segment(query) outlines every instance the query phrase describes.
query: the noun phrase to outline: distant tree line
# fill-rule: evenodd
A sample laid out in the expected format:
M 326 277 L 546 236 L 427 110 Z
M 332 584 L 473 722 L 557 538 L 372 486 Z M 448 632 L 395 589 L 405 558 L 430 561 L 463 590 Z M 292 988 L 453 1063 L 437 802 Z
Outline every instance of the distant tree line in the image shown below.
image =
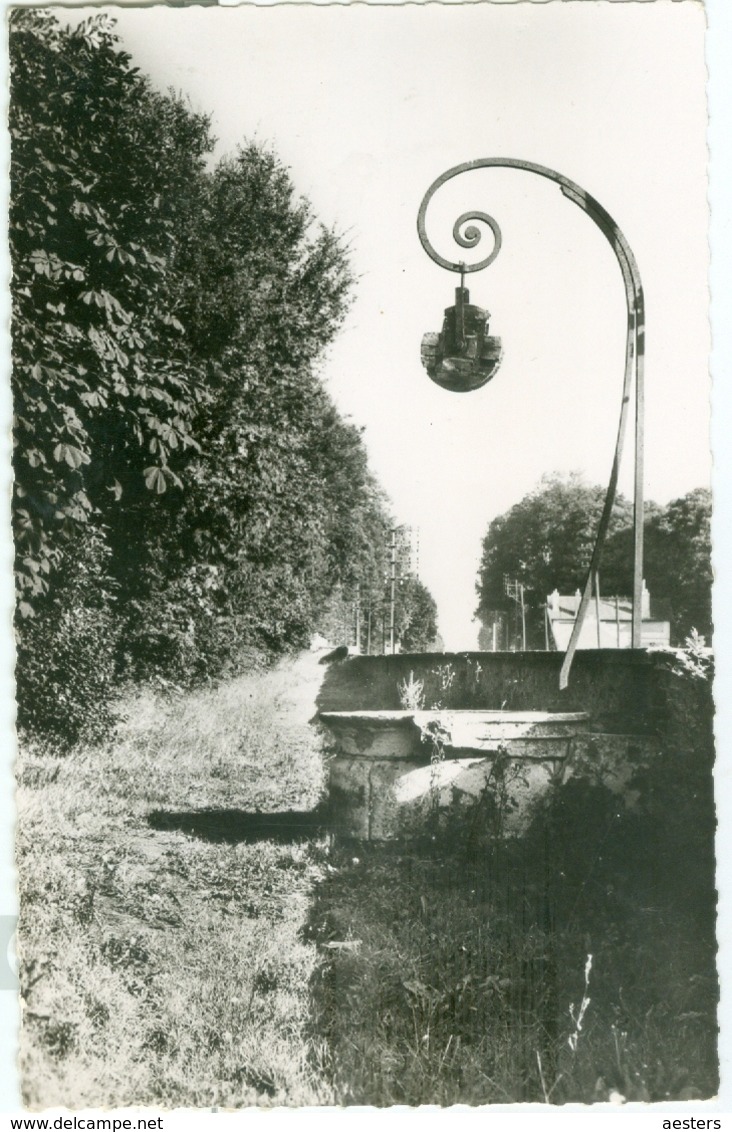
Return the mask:
M 274 152 L 252 143 L 214 164 L 210 121 L 175 94 L 159 94 L 119 48 L 111 21 L 96 15 L 70 31 L 43 10 L 15 9 L 10 20 L 11 247 L 15 486 L 13 512 L 16 553 L 19 722 L 68 741 L 106 729 L 111 692 L 120 680 L 156 680 L 181 686 L 237 672 L 254 650 L 271 657 L 304 645 L 346 593 L 383 591 L 392 516 L 371 472 L 360 430 L 342 418 L 318 376 L 318 365 L 348 310 L 354 278 L 339 235 L 319 223 Z M 412 647 L 425 647 L 434 628 L 434 602 L 413 577 L 414 613 L 409 626 Z
M 515 603 L 506 592 L 505 578 L 523 585 L 526 607 L 528 648 L 544 648 L 544 606 L 549 593 L 573 594 L 584 587 L 606 489 L 588 484 L 576 473 L 565 476 L 545 475 L 538 487 L 490 524 L 482 544 L 482 556 L 477 583 L 479 620 L 488 628 L 495 612 L 515 610 Z M 648 590 L 663 619 L 671 622 L 671 644 L 682 644 L 693 628 L 712 643 L 711 493 L 700 487 L 662 507 L 652 502 L 646 503 L 644 527 L 644 574 Z M 623 596 L 632 594 L 633 548 L 633 507 L 621 494 L 616 500 L 599 571 L 602 594 Z

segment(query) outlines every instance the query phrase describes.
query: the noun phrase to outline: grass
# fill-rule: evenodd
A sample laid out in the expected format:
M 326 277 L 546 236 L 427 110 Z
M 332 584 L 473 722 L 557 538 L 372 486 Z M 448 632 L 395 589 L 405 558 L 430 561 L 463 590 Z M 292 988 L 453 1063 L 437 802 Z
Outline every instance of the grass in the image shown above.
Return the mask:
M 328 1070 L 340 1103 L 364 1105 L 548 1102 L 653 1101 L 707 1098 L 716 1093 L 717 1079 L 713 913 L 685 915 L 674 903 L 645 908 L 620 885 L 613 892 L 601 876 L 582 890 L 544 867 L 556 864 L 551 853 L 545 862 L 535 846 L 470 847 L 434 842 L 420 849 L 390 846 L 342 847 L 332 856 L 327 882 L 319 887 L 310 923 L 314 938 L 344 941 L 317 970 L 317 1032 L 328 1034 Z
M 323 669 L 308 655 L 268 673 L 243 677 L 206 692 L 165 701 L 146 693 L 128 701 L 115 741 L 59 758 L 25 742 L 18 768 L 21 984 L 24 996 L 21 1068 L 26 1107 L 239 1107 L 250 1105 L 509 1103 L 706 1098 L 717 1088 L 713 865 L 708 806 L 701 793 L 677 788 L 656 801 L 665 822 L 618 821 L 616 802 L 588 787 L 563 788 L 561 809 L 522 842 L 496 842 L 469 831 L 421 845 L 327 845 L 323 830 L 324 757 L 319 736 L 309 723 Z
M 78 750 L 62 760 L 25 745 L 19 764 L 18 835 L 21 917 L 19 933 L 25 1003 L 20 1054 L 24 1101 L 30 1109 L 62 1104 L 73 1108 L 142 1104 L 166 1107 L 328 1103 L 333 1092 L 318 1068 L 319 1044 L 304 1037 L 316 948 L 301 938 L 312 889 L 322 871 L 322 848 L 288 832 L 298 813 L 315 805 L 323 789 L 323 763 L 317 737 L 308 724 L 320 673 L 310 657 L 266 675 L 239 679 L 216 690 L 165 703 L 147 694 L 129 702 L 116 741 L 103 749 Z M 293 810 L 289 823 L 263 838 L 256 811 Z

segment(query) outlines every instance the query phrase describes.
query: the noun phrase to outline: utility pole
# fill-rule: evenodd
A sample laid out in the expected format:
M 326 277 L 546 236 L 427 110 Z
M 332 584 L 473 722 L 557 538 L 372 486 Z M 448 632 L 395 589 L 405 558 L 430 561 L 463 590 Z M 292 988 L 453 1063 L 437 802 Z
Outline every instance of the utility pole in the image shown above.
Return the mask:
M 522 651 L 526 651 L 526 620 L 525 613 L 524 590 L 523 584 L 520 584 L 520 600 L 522 624 Z
M 594 574 L 595 602 L 597 626 L 597 645 L 598 649 L 602 647 L 601 636 L 601 610 L 600 587 L 599 572 L 595 569 Z
M 393 656 L 395 652 L 395 604 L 396 582 L 396 562 L 397 532 L 395 527 L 391 531 L 391 552 L 390 575 L 390 650 Z
M 504 591 L 509 598 L 516 602 L 517 606 L 517 610 L 520 609 L 522 630 L 522 651 L 526 651 L 526 623 L 525 610 L 524 585 L 516 579 L 511 579 L 508 575 L 504 575 Z

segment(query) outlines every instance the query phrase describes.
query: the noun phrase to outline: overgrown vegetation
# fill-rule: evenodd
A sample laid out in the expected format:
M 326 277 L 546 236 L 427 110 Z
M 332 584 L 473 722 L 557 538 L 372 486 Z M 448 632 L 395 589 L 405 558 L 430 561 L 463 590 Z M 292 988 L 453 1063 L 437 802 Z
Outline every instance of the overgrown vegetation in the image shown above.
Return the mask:
M 421 845 L 341 846 L 331 858 L 334 869 L 318 889 L 309 925 L 314 939 L 337 941 L 316 979 L 316 1032 L 328 1035 L 328 1069 L 339 1101 L 356 1105 L 690 1100 L 711 1097 L 717 1090 L 714 852 L 710 761 L 698 752 L 666 749 L 634 778 L 641 797 L 634 811 L 591 776 L 579 774 L 550 797 L 524 839 L 495 840 L 468 823 Z
M 622 1098 L 628 1101 L 684 1100 L 712 1096 L 717 1088 L 714 949 L 710 910 L 683 909 L 678 901 L 641 902 L 628 877 L 601 868 L 590 876 L 598 851 L 587 855 L 582 875 L 570 882 L 547 871 L 557 863 L 508 845 L 477 853 L 434 842 L 421 851 L 385 846 L 343 850 L 331 859 L 336 871 L 320 890 L 311 922 L 316 939 L 345 941 L 317 973 L 317 1032 L 328 1035 L 328 1068 L 340 1103 L 384 1105 L 599 1102 Z M 585 993 L 584 976 L 588 955 L 593 957 L 587 1006 L 579 1033 L 575 1022 Z
M 16 574 L 18 585 L 18 690 L 20 723 L 65 745 L 102 730 L 114 681 L 150 681 L 187 687 L 243 671 L 254 648 L 271 658 L 306 645 L 315 629 L 326 630 L 359 593 L 377 608 L 383 605 L 388 536 L 394 521 L 370 470 L 360 430 L 340 416 L 319 378 L 317 369 L 349 306 L 353 280 L 346 247 L 338 234 L 319 223 L 274 152 L 246 141 L 236 153 L 210 165 L 214 141 L 209 120 L 176 95 L 158 93 L 119 48 L 110 18 L 98 14 L 68 30 L 44 10 L 15 9 L 11 15 L 11 219 Z M 434 604 L 420 582 L 407 574 L 400 598 L 399 634 L 412 649 L 434 636 Z M 99 649 L 100 670 L 88 663 Z
M 717 1086 L 714 858 L 708 663 L 669 654 L 664 695 L 675 713 L 656 756 L 634 772 L 637 807 L 629 810 L 601 783 L 593 759 L 547 801 L 523 840 L 495 838 L 511 800 L 498 788 L 488 824 L 468 821 L 419 845 L 327 844 L 323 750 L 309 723 L 322 671 L 314 655 L 171 701 L 147 693 L 128 702 L 126 721 L 114 745 L 80 748 L 63 761 L 27 746 L 19 767 L 20 958 L 25 1002 L 21 1065 L 28 1106 L 331 1104 L 429 1104 L 691 1099 L 712 1096 Z

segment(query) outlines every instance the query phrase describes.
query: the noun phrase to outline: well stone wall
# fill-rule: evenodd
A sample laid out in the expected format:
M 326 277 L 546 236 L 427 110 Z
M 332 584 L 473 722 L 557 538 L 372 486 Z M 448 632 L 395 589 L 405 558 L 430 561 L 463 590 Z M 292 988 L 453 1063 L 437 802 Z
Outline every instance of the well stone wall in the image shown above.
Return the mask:
M 584 650 L 576 654 L 567 690 L 558 689 L 562 654 L 548 652 L 464 653 L 433 653 L 354 657 L 331 665 L 325 676 L 318 700 L 318 711 L 398 710 L 401 706 L 399 687 L 412 678 L 424 682 L 423 703 L 424 708 L 529 711 L 589 712 L 594 726 L 609 732 L 648 734 L 665 729 L 668 696 L 674 692 L 674 679 L 668 676 L 669 654 L 623 650 Z

